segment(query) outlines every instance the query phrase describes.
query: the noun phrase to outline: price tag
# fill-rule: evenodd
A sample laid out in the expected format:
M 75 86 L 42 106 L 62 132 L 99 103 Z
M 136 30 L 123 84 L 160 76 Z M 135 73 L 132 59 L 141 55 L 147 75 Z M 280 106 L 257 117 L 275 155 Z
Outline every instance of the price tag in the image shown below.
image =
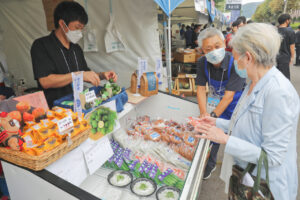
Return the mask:
M 186 74 L 186 78 L 196 78 L 197 76 L 197 74 Z
M 38 145 L 33 144 L 33 142 L 32 138 L 28 135 L 25 137 L 24 138 L 25 142 L 27 147 L 30 148 L 32 148 Z
M 70 128 L 74 126 L 73 123 L 72 117 L 68 116 L 69 117 L 66 117 L 62 119 L 57 122 L 59 132 L 61 133 Z
M 95 92 L 96 91 L 92 90 L 86 93 L 85 94 L 85 98 L 86 102 L 93 102 L 96 98 Z

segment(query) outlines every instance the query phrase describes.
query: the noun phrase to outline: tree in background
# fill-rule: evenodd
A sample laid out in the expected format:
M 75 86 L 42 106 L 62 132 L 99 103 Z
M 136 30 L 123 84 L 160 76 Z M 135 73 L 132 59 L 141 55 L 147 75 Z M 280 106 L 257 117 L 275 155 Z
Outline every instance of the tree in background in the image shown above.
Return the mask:
M 278 19 L 279 15 L 283 13 L 284 7 L 284 0 L 265 0 L 264 2 L 257 7 L 256 11 L 253 16 L 253 20 L 257 21 L 258 22 L 277 22 L 277 17 Z M 288 14 L 291 10 L 295 10 L 300 9 L 300 4 L 299 0 L 288 0 L 287 7 L 287 12 Z

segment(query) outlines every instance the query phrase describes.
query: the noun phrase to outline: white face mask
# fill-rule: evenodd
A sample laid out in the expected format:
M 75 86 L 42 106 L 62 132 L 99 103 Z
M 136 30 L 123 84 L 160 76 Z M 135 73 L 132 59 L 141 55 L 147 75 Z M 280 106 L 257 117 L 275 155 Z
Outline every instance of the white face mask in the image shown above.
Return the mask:
M 71 31 L 68 27 L 65 22 L 64 23 L 68 29 L 68 30 L 67 34 L 64 30 L 63 28 L 63 30 L 65 33 L 69 41 L 75 44 L 82 38 L 82 32 L 81 30 L 77 30 Z
M 218 64 L 222 62 L 225 56 L 225 48 L 220 48 L 218 49 L 217 49 L 208 53 L 205 55 L 207 59 L 207 61 L 213 64 Z

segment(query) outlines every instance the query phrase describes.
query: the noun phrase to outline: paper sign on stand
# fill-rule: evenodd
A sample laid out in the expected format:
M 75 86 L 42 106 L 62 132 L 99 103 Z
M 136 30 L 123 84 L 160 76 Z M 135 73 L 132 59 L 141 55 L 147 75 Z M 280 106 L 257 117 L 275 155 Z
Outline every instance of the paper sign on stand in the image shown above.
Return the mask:
M 143 73 L 147 72 L 148 66 L 148 60 L 145 58 L 143 58 L 139 57 L 138 60 L 138 79 L 137 84 L 139 89 L 140 87 L 140 77 L 141 77 Z
M 84 155 L 81 148 L 75 148 L 70 152 L 60 159 L 56 161 L 50 165 L 46 168 L 48 171 L 65 180 L 77 186 L 79 186 L 88 176 L 88 170 L 84 161 Z
M 88 146 L 84 146 L 83 149 L 83 151 L 87 167 L 88 167 L 89 173 L 89 174 L 93 174 L 95 172 L 112 156 L 113 156 L 113 151 L 111 147 L 110 142 L 107 136 L 104 136 L 97 142 Z
M 73 107 L 74 112 L 76 112 L 80 115 L 82 114 L 82 110 L 80 98 L 80 94 L 83 90 L 83 73 L 82 71 L 78 73 L 72 73 L 72 81 L 74 97 L 74 109 Z
M 92 90 L 86 93 L 85 94 L 85 98 L 86 102 L 94 102 L 95 99 L 96 101 L 96 97 L 95 92 L 96 91 Z
M 157 58 L 156 61 L 156 71 L 155 69 L 156 73 L 156 74 L 159 80 L 159 85 L 163 84 L 162 83 L 162 62 L 161 58 Z

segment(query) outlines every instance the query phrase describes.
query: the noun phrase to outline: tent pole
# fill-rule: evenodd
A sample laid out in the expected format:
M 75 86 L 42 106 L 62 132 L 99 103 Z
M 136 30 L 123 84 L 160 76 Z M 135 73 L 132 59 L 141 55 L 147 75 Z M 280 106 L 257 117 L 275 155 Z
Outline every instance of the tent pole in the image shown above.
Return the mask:
M 163 24 L 164 26 L 164 42 L 165 54 L 166 62 L 167 76 L 167 80 L 169 92 L 171 95 L 170 91 L 171 93 L 169 82 L 169 77 L 171 72 L 169 66 L 169 57 L 168 42 L 168 33 L 167 29 L 168 30 L 167 22 L 166 19 L 167 21 L 166 17 L 165 20 Z
M 170 95 L 172 92 L 172 79 L 171 62 L 171 22 L 170 1 L 172 0 L 169 0 L 169 8 L 168 25 L 168 51 L 167 56 L 168 56 L 167 60 L 167 64 L 168 78 L 167 76 L 168 80 L 168 87 Z

